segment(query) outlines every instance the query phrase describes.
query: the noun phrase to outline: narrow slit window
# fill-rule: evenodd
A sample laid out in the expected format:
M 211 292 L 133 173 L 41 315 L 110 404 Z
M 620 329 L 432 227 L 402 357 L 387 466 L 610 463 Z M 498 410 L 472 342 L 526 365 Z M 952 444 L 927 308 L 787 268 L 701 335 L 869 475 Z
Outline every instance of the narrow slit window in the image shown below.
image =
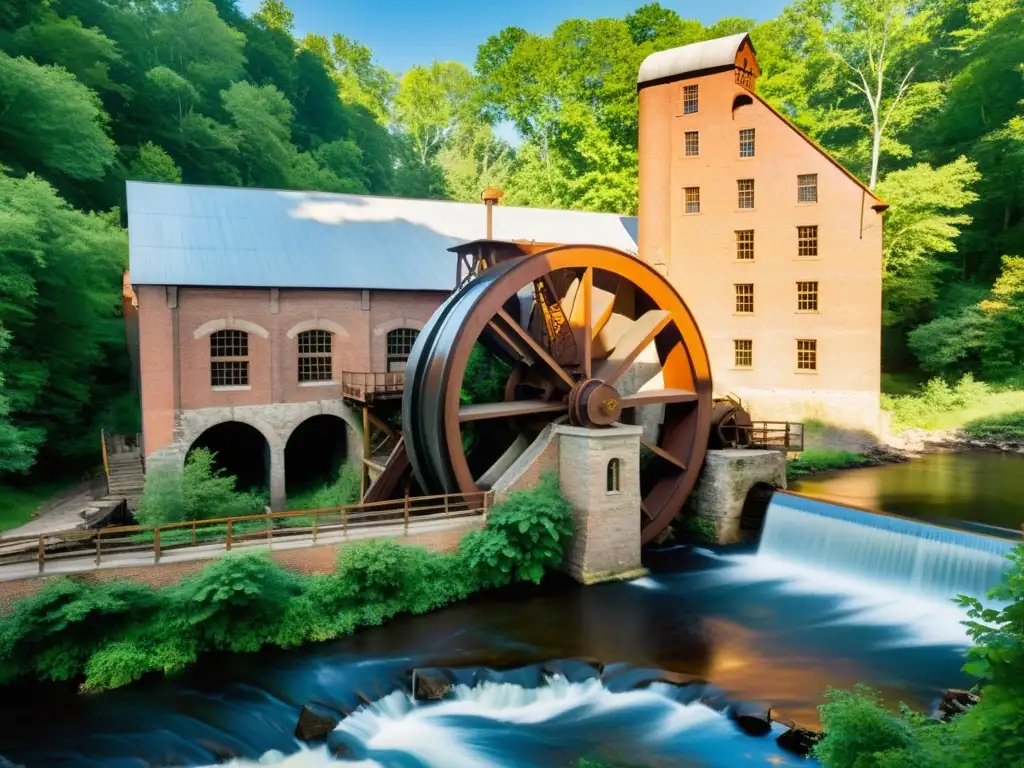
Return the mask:
M 688 214 L 700 213 L 700 187 L 689 187 L 684 189 L 684 211 Z
M 688 131 L 684 133 L 684 152 L 685 156 L 699 156 L 699 131 Z
M 312 330 L 298 333 L 298 379 L 300 383 L 307 382 L 332 381 L 332 332 L 320 330 Z
M 818 281 L 801 281 L 797 283 L 798 311 L 805 312 L 818 312 Z
M 736 256 L 737 260 L 754 260 L 754 230 L 741 230 L 735 232 L 736 238 Z
M 811 226 L 798 226 L 798 257 L 803 258 L 812 258 L 818 256 L 818 228 L 816 224 Z
M 817 340 L 797 339 L 797 369 L 807 371 L 817 371 Z
M 818 203 L 818 179 L 817 174 L 802 174 L 798 176 L 798 203 Z
M 620 459 L 614 458 L 608 462 L 607 469 L 607 492 L 612 494 L 620 491 Z
M 683 87 L 683 114 L 692 114 L 698 112 L 698 85 L 687 85 Z
M 753 209 L 755 200 L 754 195 L 754 179 L 737 180 L 738 196 L 738 208 L 743 209 Z
M 249 385 L 249 365 L 248 334 L 243 331 L 233 330 L 215 331 L 210 337 L 211 387 L 237 387 Z
M 743 129 L 739 131 L 739 150 L 740 157 L 755 157 L 755 129 Z
M 754 288 L 753 284 L 735 284 L 735 294 L 736 298 L 735 307 L 735 312 L 741 314 L 750 314 L 754 312 Z
M 753 359 L 752 356 L 752 340 L 748 339 L 736 339 L 734 342 L 734 366 L 738 368 L 751 368 Z

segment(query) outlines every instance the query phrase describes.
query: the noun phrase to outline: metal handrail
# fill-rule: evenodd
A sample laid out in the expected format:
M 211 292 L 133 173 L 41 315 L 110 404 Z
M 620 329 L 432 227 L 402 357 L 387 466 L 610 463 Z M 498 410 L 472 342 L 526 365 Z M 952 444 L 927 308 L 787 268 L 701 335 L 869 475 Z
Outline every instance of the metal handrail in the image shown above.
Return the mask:
M 38 541 L 38 550 L 33 558 L 30 550 L 0 553 L 0 558 L 8 564 L 37 560 L 40 574 L 44 572 L 48 554 L 50 560 L 83 556 L 82 546 L 88 546 L 94 539 L 95 562 L 98 567 L 104 554 L 152 552 L 154 563 L 158 563 L 163 551 L 224 543 L 225 551 L 231 551 L 233 543 L 253 539 L 271 543 L 275 539 L 311 534 L 313 544 L 325 533 L 339 531 L 347 536 L 349 531 L 402 523 L 404 534 L 408 533 L 410 521 L 452 519 L 481 516 L 485 518 L 493 505 L 494 491 L 473 493 L 424 496 L 311 510 L 296 510 L 229 517 L 173 523 L 159 526 L 114 526 L 89 530 L 75 529 L 36 535 L 13 536 L 0 539 L 0 551 L 12 544 Z M 161 535 L 179 530 L 191 531 L 190 541 L 183 544 L 161 544 Z M 309 525 L 275 527 L 273 522 L 308 517 Z M 223 536 L 205 537 L 204 529 L 225 527 Z M 240 532 L 236 525 L 264 523 L 259 532 L 246 525 Z M 28 557 L 9 560 L 23 554 Z

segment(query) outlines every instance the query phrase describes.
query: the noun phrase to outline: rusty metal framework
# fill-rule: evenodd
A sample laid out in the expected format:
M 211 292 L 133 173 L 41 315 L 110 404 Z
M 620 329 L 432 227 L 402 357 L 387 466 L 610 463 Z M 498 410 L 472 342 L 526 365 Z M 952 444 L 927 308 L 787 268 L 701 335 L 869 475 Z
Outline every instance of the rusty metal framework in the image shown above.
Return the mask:
M 641 481 L 642 503 L 637 512 L 644 542 L 654 539 L 680 510 L 696 482 L 708 444 L 712 407 L 710 366 L 705 346 L 694 318 L 672 286 L 648 265 L 627 253 L 609 248 L 478 241 L 452 249 L 462 257 L 459 286 L 421 332 L 408 360 L 403 400 L 403 440 L 368 493 L 368 500 L 383 497 L 401 485 L 397 469 L 407 467 L 422 493 L 477 493 L 486 489 L 520 456 L 547 425 L 564 422 L 599 428 L 620 421 L 646 424 L 642 446 L 655 458 L 644 464 Z M 470 354 L 478 343 L 512 370 L 501 398 L 494 402 L 465 404 L 461 394 Z M 638 387 L 634 364 L 651 349 L 657 361 Z M 486 439 L 479 438 L 486 423 Z

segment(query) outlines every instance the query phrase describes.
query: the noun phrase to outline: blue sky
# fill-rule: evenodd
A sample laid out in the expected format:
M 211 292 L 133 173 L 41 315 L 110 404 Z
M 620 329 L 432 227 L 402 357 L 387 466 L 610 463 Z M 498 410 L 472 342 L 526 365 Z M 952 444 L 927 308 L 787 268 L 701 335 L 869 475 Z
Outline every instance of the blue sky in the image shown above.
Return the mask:
M 338 31 L 367 45 L 373 50 L 379 64 L 395 72 L 402 72 L 412 64 L 454 59 L 472 67 L 478 45 L 507 26 L 519 26 L 536 33 L 549 34 L 559 22 L 569 18 L 621 17 L 649 0 L 367 0 L 286 0 L 295 15 L 297 38 L 308 32 L 329 35 Z M 694 0 L 661 0 L 662 6 L 676 10 L 681 16 L 711 23 L 725 15 L 753 18 L 760 21 L 776 16 L 785 4 L 783 0 L 736 0 L 724 5 Z M 239 6 L 249 14 L 259 7 L 259 0 L 239 0 Z

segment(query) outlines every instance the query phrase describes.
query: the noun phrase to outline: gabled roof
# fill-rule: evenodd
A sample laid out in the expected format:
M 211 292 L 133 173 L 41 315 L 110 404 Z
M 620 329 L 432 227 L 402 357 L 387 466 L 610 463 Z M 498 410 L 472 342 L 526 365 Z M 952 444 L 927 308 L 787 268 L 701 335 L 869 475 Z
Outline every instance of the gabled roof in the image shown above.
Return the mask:
M 749 33 L 739 33 L 726 37 L 704 41 L 654 53 L 645 58 L 639 70 L 638 85 L 702 71 L 735 66 L 736 55 Z
M 485 237 L 486 213 L 482 204 L 325 193 L 136 182 L 127 182 L 131 284 L 231 287 L 330 288 L 449 291 L 454 288 L 457 257 L 447 250 L 461 242 Z M 609 246 L 636 253 L 636 218 L 607 214 L 498 206 L 493 213 L 494 239 Z

